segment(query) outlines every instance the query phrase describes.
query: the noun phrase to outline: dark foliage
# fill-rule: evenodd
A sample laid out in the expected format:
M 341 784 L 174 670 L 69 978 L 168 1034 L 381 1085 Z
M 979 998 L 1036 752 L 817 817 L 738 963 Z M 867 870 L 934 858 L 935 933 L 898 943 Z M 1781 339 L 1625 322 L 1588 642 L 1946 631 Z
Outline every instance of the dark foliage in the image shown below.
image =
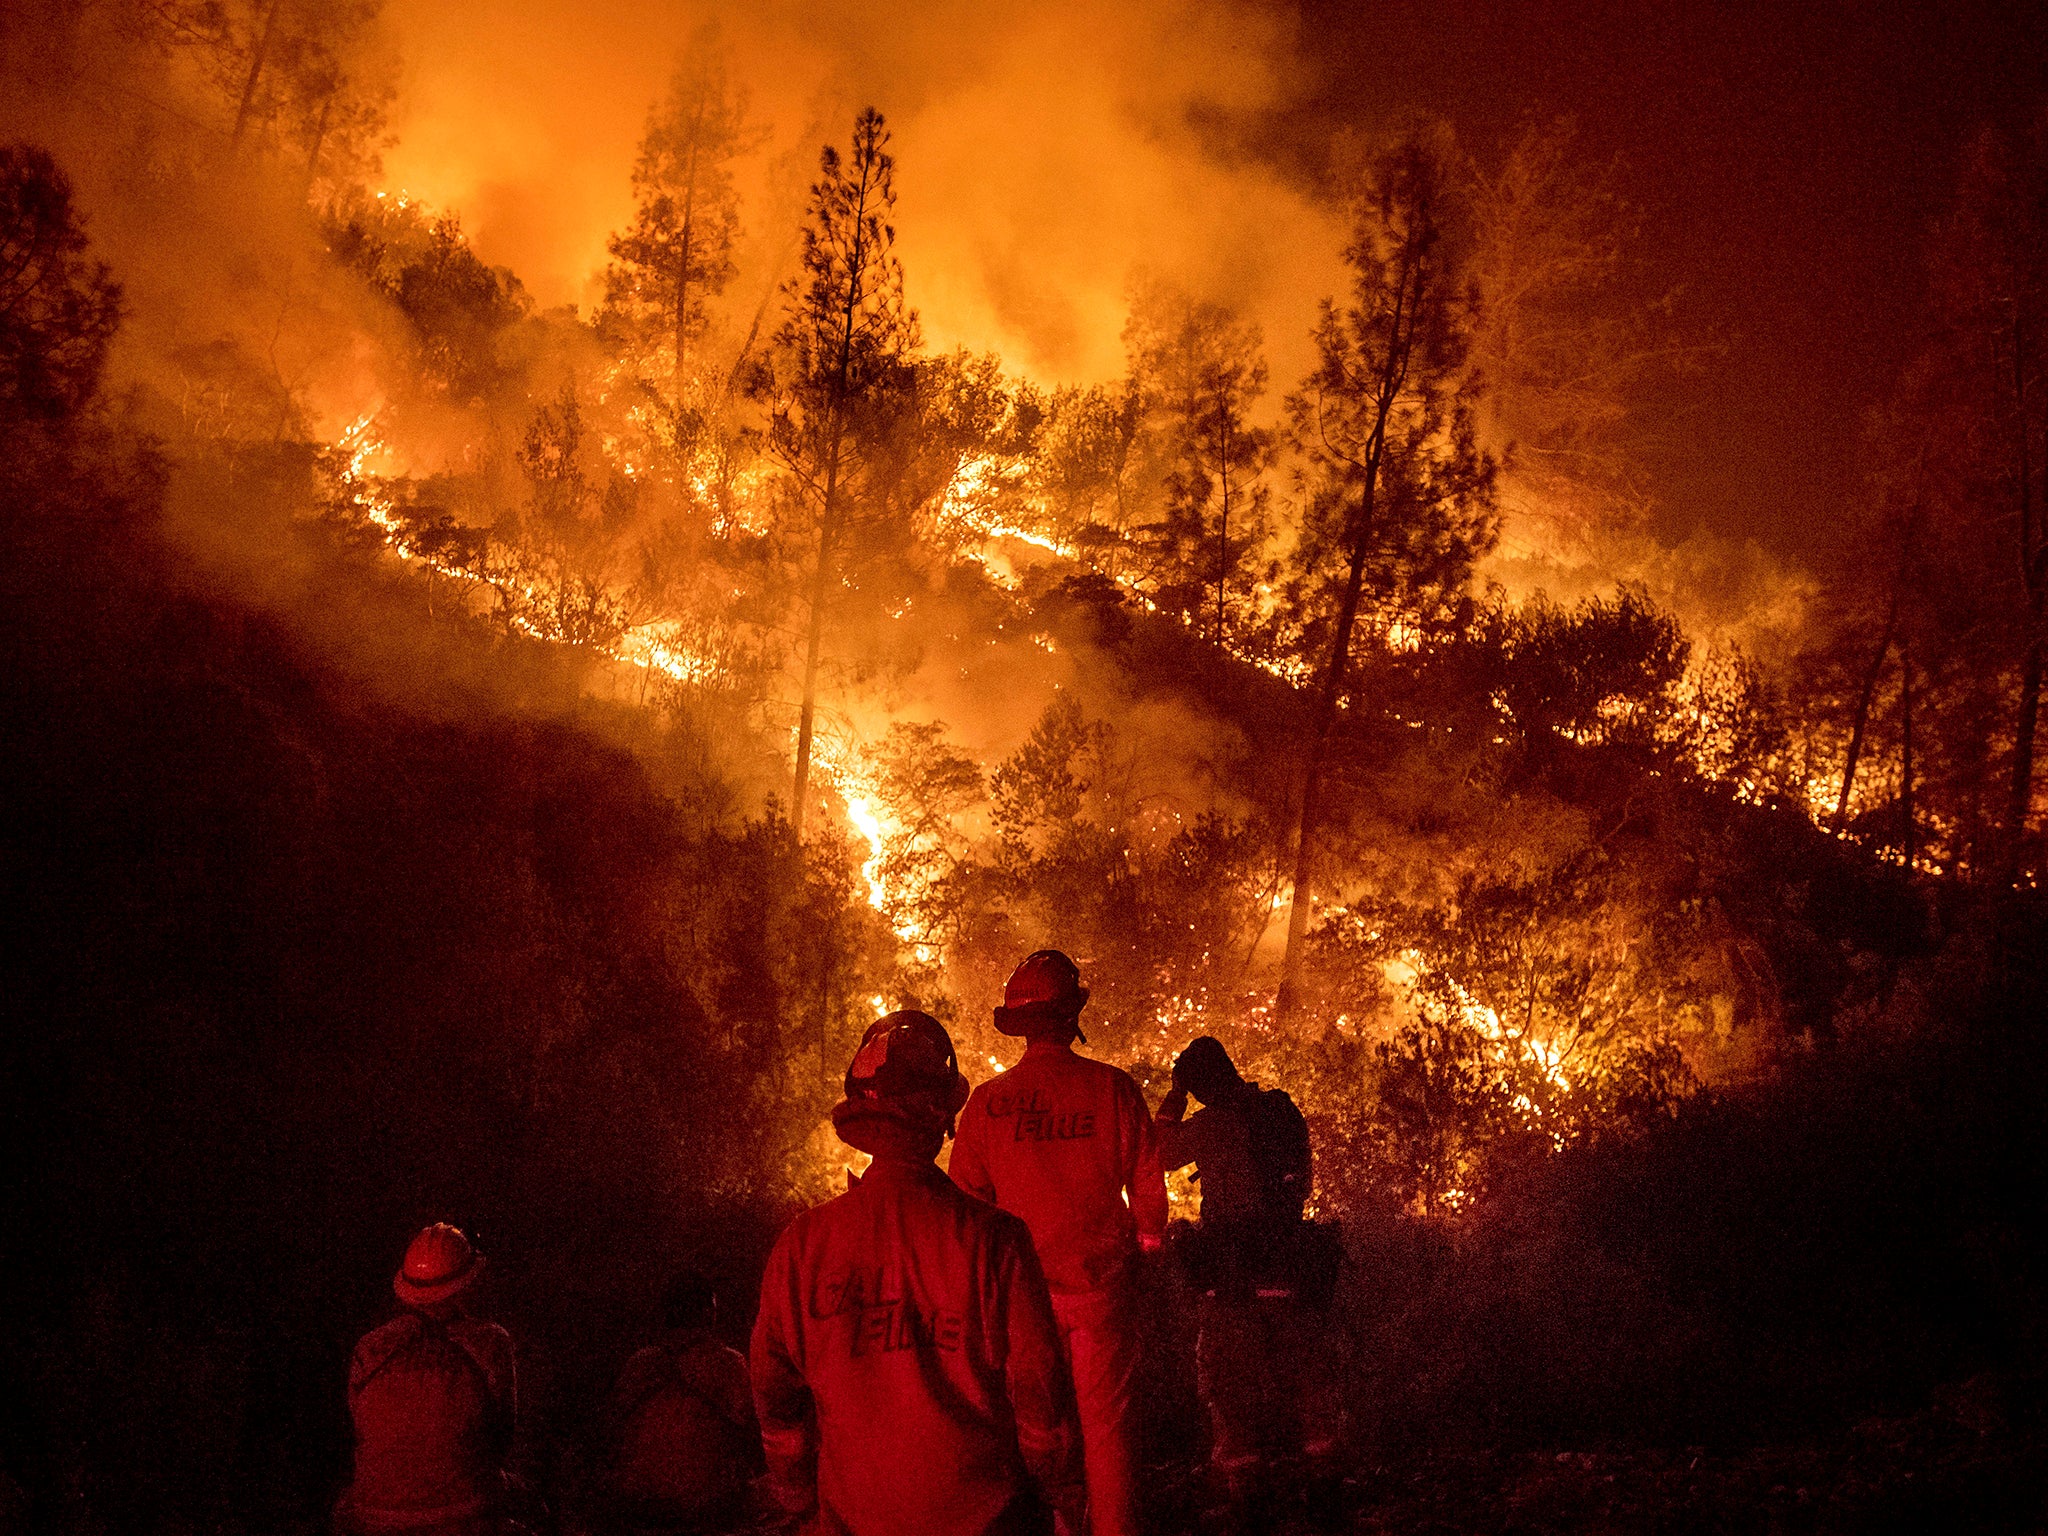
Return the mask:
M 1360 1223 L 1354 1233 L 1363 1403 L 1382 1448 L 1705 1443 L 1736 1446 L 1836 1434 L 1867 1414 L 1916 1412 L 1939 1386 L 1981 1373 L 2040 1370 L 2048 1245 L 2037 1216 L 2048 1188 L 2048 1130 L 2037 1111 L 2048 1082 L 2040 988 L 2042 913 L 1961 913 L 1940 953 L 1906 970 L 1898 984 L 1939 1000 L 1937 1027 L 1909 1035 L 1872 1033 L 1812 1050 L 1768 1085 L 1697 1098 L 1642 1136 L 1597 1142 L 1531 1166 L 1469 1223 L 1449 1228 L 1396 1219 Z
M 77 410 L 97 389 L 104 358 L 120 319 L 120 291 L 105 263 L 86 255 L 87 239 L 72 202 L 71 184 L 46 150 L 26 145 L 0 145 L 0 413 L 47 419 L 62 418 Z
M 462 1222 L 493 1256 L 500 1312 L 532 1347 L 524 1363 L 542 1456 L 646 1323 L 667 1268 L 692 1258 L 747 1295 L 747 1266 L 794 1192 L 777 1180 L 821 1107 L 807 989 L 821 936 L 848 929 L 849 874 L 829 857 L 800 858 L 782 822 L 691 832 L 633 757 L 546 713 L 465 713 L 459 691 L 413 677 L 405 707 L 366 689 L 281 617 L 207 591 L 152 533 L 162 474 L 147 457 L 81 467 L 42 436 L 14 435 L 5 487 L 4 888 L 9 973 L 0 1035 L 5 1341 L 0 1347 L 0 1459 L 51 1517 L 143 1530 L 173 1519 L 297 1520 L 317 1511 L 342 1474 L 341 1368 L 354 1333 L 387 1312 L 389 1273 L 408 1230 L 431 1218 Z M 396 636 L 422 621 L 337 551 L 321 585 Z

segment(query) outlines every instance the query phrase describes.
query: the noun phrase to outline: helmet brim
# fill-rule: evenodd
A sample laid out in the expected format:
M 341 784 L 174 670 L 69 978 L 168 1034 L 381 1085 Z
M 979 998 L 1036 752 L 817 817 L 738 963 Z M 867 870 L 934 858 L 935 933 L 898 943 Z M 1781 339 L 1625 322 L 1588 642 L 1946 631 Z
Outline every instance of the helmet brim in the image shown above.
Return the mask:
M 484 1271 L 486 1264 L 484 1254 L 473 1252 L 471 1262 L 461 1271 L 440 1281 L 428 1283 L 414 1282 L 400 1269 L 393 1279 L 393 1292 L 401 1302 L 416 1306 L 431 1305 L 454 1298 L 470 1288 Z
M 1069 999 L 1041 1001 L 1017 1005 L 997 1005 L 993 1010 L 993 1024 L 998 1032 L 1011 1037 L 1025 1037 L 1054 1025 L 1069 1024 L 1077 1035 L 1081 1035 L 1079 1017 L 1090 995 L 1084 987 Z

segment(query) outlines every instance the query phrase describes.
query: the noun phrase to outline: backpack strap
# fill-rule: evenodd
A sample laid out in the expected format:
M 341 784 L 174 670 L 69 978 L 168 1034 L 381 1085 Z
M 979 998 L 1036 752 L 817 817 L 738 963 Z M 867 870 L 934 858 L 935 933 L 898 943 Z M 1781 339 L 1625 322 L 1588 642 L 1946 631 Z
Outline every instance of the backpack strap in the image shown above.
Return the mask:
M 452 1347 L 480 1388 L 486 1401 L 496 1407 L 496 1398 L 489 1371 L 470 1348 L 451 1332 L 445 1323 L 417 1312 L 408 1314 L 416 1324 L 408 1337 L 395 1344 L 359 1381 L 352 1384 L 352 1390 L 359 1393 L 396 1361 L 413 1354 L 430 1338 L 436 1338 Z
M 672 1389 L 684 1396 L 704 1400 L 703 1394 L 692 1387 L 684 1376 L 677 1350 L 665 1342 L 651 1346 L 660 1356 L 662 1369 L 643 1378 L 636 1393 L 616 1409 L 621 1423 L 630 1422 L 639 1412 L 663 1393 Z

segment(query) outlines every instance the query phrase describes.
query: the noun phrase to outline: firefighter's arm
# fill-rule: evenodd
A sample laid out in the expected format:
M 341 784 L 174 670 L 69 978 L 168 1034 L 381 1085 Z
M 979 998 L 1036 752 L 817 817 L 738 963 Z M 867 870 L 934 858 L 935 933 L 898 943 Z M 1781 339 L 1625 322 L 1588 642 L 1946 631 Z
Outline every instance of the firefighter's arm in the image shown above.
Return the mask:
M 1003 1362 L 1021 1455 L 1046 1499 L 1076 1530 L 1085 1500 L 1081 1433 L 1070 1374 L 1061 1353 L 1050 1294 L 1027 1228 L 1013 1219 L 997 1234 L 995 1316 L 1004 1319 L 1004 1338 L 994 1342 L 1006 1350 Z
M 948 1173 L 956 1185 L 965 1192 L 987 1203 L 996 1204 L 996 1189 L 988 1171 L 983 1139 L 983 1127 L 987 1117 L 979 1112 L 981 1106 L 971 1101 L 960 1117 L 948 1164 Z
M 1125 1145 L 1129 1150 L 1127 1166 L 1127 1191 L 1141 1249 L 1148 1253 L 1156 1252 L 1162 1245 L 1168 1217 L 1168 1204 L 1156 1130 L 1137 1084 L 1126 1079 L 1124 1101 L 1121 1107 L 1125 1121 Z
M 762 1471 L 761 1436 L 752 1393 L 748 1366 L 744 1357 L 729 1349 L 721 1349 L 717 1359 L 717 1383 L 721 1414 L 741 1438 L 747 1463 L 751 1472 Z
M 750 1344 L 749 1371 L 766 1467 L 762 1488 L 775 1513 L 786 1518 L 805 1518 L 816 1506 L 817 1433 L 813 1400 L 802 1371 L 793 1334 L 801 1305 L 787 1232 L 772 1254 L 763 1282 L 761 1302 Z
M 1167 1094 L 1152 1121 L 1160 1164 L 1164 1171 L 1173 1171 L 1198 1160 L 1206 1110 L 1199 1111 L 1191 1118 L 1183 1121 L 1188 1096 L 1176 1087 Z

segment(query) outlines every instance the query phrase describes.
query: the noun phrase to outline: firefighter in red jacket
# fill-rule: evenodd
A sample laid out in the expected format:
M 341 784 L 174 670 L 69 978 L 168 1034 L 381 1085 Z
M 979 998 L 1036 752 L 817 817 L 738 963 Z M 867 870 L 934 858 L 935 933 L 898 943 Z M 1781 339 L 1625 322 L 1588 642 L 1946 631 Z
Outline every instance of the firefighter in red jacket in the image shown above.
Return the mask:
M 403 1312 L 359 1341 L 351 1360 L 348 1395 L 355 1433 L 354 1477 L 336 1513 L 340 1530 L 367 1536 L 403 1531 L 415 1536 L 443 1536 L 487 1530 L 506 1512 L 513 1486 L 505 1470 L 517 1411 L 513 1344 L 505 1329 L 467 1314 L 486 1261 L 461 1230 L 441 1222 L 422 1229 L 409 1246 L 393 1284 Z
M 1081 1500 L 1079 1430 L 1045 1281 L 1024 1222 L 960 1192 L 934 1162 L 969 1091 L 944 1028 L 927 1014 L 903 1010 L 871 1025 L 845 1076 L 845 1097 L 832 1114 L 840 1139 L 874 1157 L 869 1170 L 848 1192 L 799 1216 L 782 1235 L 768 1261 L 751 1348 L 751 1375 L 768 1467 L 764 1488 L 781 1511 L 826 1536 L 1013 1536 L 1044 1531 L 1048 1503 L 1071 1519 Z
M 663 1298 L 666 1338 L 635 1353 L 623 1368 L 605 1412 L 605 1428 L 610 1457 L 608 1482 L 610 1527 L 619 1531 L 677 1536 L 730 1530 L 744 1521 L 748 1479 L 759 1467 L 760 1445 L 746 1358 L 716 1337 L 717 1297 L 710 1280 L 695 1271 L 682 1271 L 669 1282 Z
M 1140 1251 L 1157 1251 L 1166 1226 L 1167 1200 L 1152 1124 L 1142 1092 L 1125 1071 L 1074 1052 L 1087 996 L 1074 961 L 1056 950 L 1029 955 L 1011 975 L 994 1019 L 998 1031 L 1029 1041 L 1021 1061 L 974 1091 L 964 1111 L 950 1161 L 950 1174 L 963 1190 L 1025 1219 L 1044 1268 L 1076 1392 L 1084 1438 L 1090 1529 L 1094 1536 L 1135 1536 L 1137 1528 L 1134 1387 L 1140 1343 L 1135 1310 Z

